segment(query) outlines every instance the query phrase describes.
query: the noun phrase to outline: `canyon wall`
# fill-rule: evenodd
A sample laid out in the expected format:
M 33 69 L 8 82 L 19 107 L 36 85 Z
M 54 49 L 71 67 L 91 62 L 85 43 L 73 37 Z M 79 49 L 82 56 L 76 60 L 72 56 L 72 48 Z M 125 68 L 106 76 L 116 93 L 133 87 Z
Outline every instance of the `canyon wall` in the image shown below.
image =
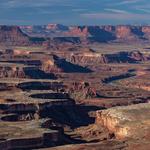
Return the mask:
M 33 36 L 40 36 L 40 33 L 43 38 L 44 37 L 61 37 L 61 40 L 66 37 L 70 38 L 73 37 L 80 37 L 81 42 L 85 42 L 85 38 L 86 39 L 86 43 L 97 42 L 108 42 L 112 41 L 119 42 L 131 42 L 135 41 L 137 42 L 141 41 L 145 42 L 150 40 L 150 26 L 139 26 L 121 25 L 113 26 L 109 25 L 101 26 L 66 26 L 55 24 L 48 24 L 50 25 L 40 26 L 22 26 L 20 27 L 25 33 L 30 35 Z M 40 32 L 39 31 L 40 28 Z
M 55 44 L 65 43 L 78 44 L 82 43 L 82 44 L 108 42 L 125 42 L 129 43 L 136 42 L 146 42 L 150 41 L 150 27 L 148 26 L 127 26 L 123 25 L 113 26 L 66 26 L 54 24 L 48 24 L 50 25 L 40 26 L 7 26 L 1 25 L 0 28 L 0 43 L 3 44 L 11 45 L 15 46 L 26 45 L 40 45 L 44 44 L 45 41 L 49 41 L 50 40 L 51 43 L 57 43 Z
M 134 63 L 148 61 L 150 60 L 150 55 L 148 54 L 142 53 L 138 51 L 134 51 L 130 52 L 120 52 L 112 54 L 104 54 L 88 52 L 78 53 L 65 53 L 59 54 L 60 56 L 64 58 L 68 61 L 74 64 L 77 64 L 83 66 L 91 66 L 91 65 L 95 66 L 100 64 L 115 63 Z
M 21 31 L 19 27 L 15 26 L 0 26 L 0 43 L 2 44 L 6 44 L 7 42 L 7 45 L 19 45 L 17 44 L 22 45 L 28 45 L 29 43 L 29 37 Z
M 105 110 L 99 111 L 97 111 L 96 116 L 96 124 L 98 125 L 102 125 L 107 128 L 110 132 L 114 134 L 116 138 L 121 139 L 129 139 L 127 138 L 134 139 L 139 139 L 143 140 L 143 136 L 145 139 L 145 140 L 149 140 L 149 136 L 148 135 L 150 130 L 149 129 L 148 125 L 150 120 L 148 116 L 149 116 L 150 110 L 149 112 L 150 105 L 148 104 L 136 104 L 138 105 L 133 105 L 121 107 L 116 107 Z M 145 115 L 143 117 L 143 111 Z M 139 132 L 136 131 L 141 131 Z

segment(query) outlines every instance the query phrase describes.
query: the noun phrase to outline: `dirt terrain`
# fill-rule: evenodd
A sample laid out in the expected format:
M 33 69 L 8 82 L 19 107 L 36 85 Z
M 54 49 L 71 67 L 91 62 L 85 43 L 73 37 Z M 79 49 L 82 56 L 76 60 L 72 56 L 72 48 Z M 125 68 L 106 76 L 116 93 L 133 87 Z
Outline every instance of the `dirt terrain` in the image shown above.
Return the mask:
M 140 43 L 136 44 L 132 43 L 90 43 L 86 45 L 82 43 L 71 42 L 50 40 L 46 41 L 40 38 L 25 34 L 26 27 L 21 27 L 5 26 L 0 28 L 0 150 L 33 149 L 48 150 L 78 150 L 82 149 L 89 150 L 131 150 L 135 149 L 144 150 L 148 150 L 150 145 L 149 138 L 149 132 L 150 126 L 149 122 L 150 82 L 150 55 L 148 43 Z M 128 33 L 133 37 L 132 33 L 135 28 L 118 27 L 115 31 L 118 37 L 125 37 Z M 60 28 L 68 32 L 68 28 L 61 26 L 48 25 L 46 30 L 55 30 Z M 70 32 L 65 34 L 69 35 L 77 32 L 77 29 L 72 28 Z M 87 37 L 89 33 L 85 33 L 89 30 L 93 33 L 93 28 L 83 30 Z M 143 32 L 147 32 L 148 28 L 139 28 Z M 112 27 L 106 28 L 103 29 L 112 31 Z M 32 28 L 28 28 L 28 32 L 32 33 Z M 77 35 L 83 36 L 80 30 Z M 122 30 L 127 32 L 121 33 Z

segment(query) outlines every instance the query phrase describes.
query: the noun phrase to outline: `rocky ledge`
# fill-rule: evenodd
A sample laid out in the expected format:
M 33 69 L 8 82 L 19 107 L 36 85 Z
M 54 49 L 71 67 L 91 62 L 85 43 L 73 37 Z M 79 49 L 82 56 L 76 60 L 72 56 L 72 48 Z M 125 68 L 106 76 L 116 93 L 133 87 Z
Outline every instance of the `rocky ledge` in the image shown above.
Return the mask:
M 134 140 L 136 141 L 141 140 L 141 142 L 142 144 L 142 141 L 146 141 L 150 140 L 150 116 L 150 104 L 138 104 L 136 105 L 127 106 L 121 107 L 116 107 L 105 110 L 99 111 L 97 111 L 96 115 L 96 124 L 98 125 L 102 125 L 107 128 L 108 128 L 109 131 L 114 134 L 116 138 L 121 139 L 130 139 L 130 141 Z
M 43 147 L 41 146 L 48 144 L 46 143 L 50 143 L 53 145 L 57 145 L 62 140 L 61 138 L 63 134 L 63 132 L 58 130 L 52 130 L 51 127 L 51 121 L 49 120 L 32 120 L 32 121 L 10 122 L 0 122 L 1 133 L 0 138 L 0 149 L 3 150 L 15 149 L 34 148 Z

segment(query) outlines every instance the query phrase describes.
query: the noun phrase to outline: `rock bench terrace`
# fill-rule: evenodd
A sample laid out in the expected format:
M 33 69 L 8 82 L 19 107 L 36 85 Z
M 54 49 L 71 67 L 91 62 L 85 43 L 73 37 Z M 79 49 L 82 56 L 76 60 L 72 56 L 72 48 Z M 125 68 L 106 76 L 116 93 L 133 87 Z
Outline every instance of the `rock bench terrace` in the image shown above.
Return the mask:
M 150 83 L 149 85 L 150 77 L 150 43 L 150 26 L 129 26 L 125 25 L 111 26 L 68 26 L 53 24 L 43 26 L 6 26 L 0 25 L 0 150 L 17 150 L 28 149 L 51 150 L 136 150 L 149 150 L 150 144 Z

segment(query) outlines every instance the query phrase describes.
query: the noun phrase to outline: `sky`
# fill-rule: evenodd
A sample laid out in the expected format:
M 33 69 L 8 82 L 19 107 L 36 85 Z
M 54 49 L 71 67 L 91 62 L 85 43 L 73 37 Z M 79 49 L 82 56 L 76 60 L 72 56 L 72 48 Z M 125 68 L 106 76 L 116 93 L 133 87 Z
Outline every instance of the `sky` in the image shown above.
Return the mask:
M 57 23 L 67 25 L 101 25 L 110 24 L 114 25 L 119 24 L 150 24 L 150 0 L 0 0 L 0 24 L 19 25 L 38 25 L 52 23 Z

